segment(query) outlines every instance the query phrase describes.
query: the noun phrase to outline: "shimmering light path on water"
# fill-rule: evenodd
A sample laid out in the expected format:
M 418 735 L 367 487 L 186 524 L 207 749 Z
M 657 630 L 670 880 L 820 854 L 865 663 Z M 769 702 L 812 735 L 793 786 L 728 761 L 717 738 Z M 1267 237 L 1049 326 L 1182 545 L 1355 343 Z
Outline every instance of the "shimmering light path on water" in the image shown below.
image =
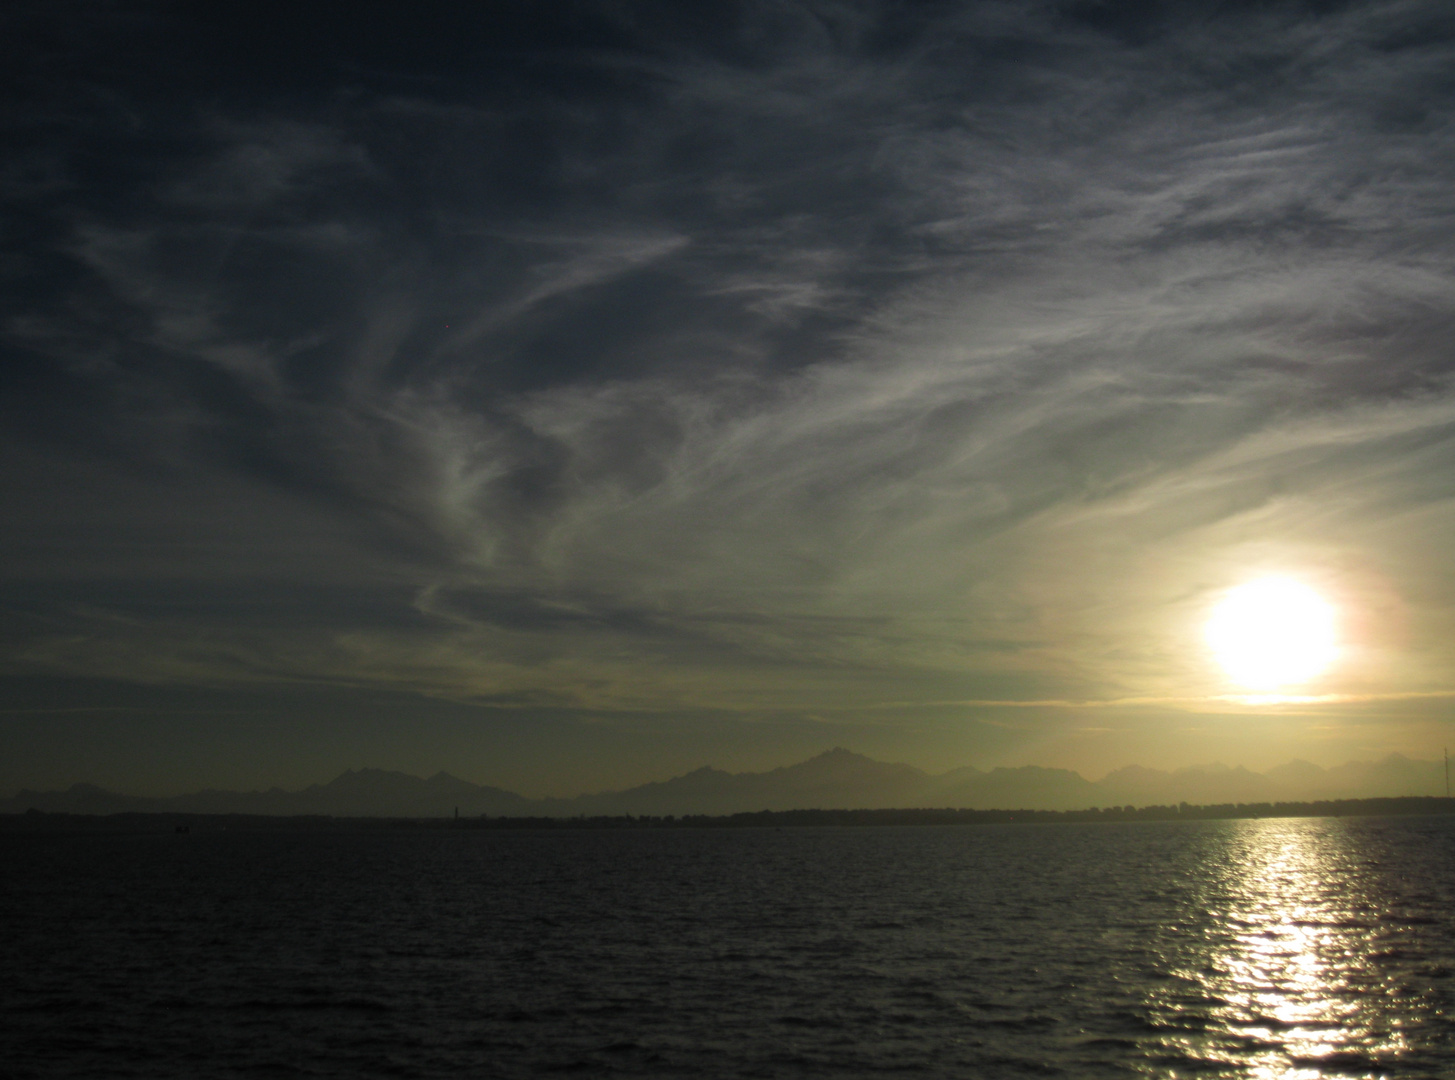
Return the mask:
M 1210 1075 L 1309 1078 L 1331 1075 L 1381 1075 L 1398 1063 L 1419 1061 L 1422 1045 L 1433 1049 L 1448 1040 L 1449 953 L 1430 948 L 1432 927 L 1449 928 L 1438 910 L 1449 898 L 1451 881 L 1436 869 L 1446 852 L 1439 847 L 1427 853 L 1433 864 L 1420 868 L 1416 848 L 1390 849 L 1396 823 L 1277 820 L 1241 823 L 1211 859 L 1203 900 L 1206 911 L 1196 947 L 1172 952 L 1173 989 L 1149 995 L 1154 1022 L 1165 1027 L 1169 1065 L 1185 1059 L 1221 1068 Z M 1455 1062 L 1429 1059 L 1430 1072 L 1450 1074 Z
M 481 832 L 4 836 L 1 1057 L 17 1077 L 142 1076 L 522 1077 L 563 1071 L 623 1076 L 1449 1077 L 1455 1070 L 1455 820 L 1424 818 L 914 828 L 504 833 Z

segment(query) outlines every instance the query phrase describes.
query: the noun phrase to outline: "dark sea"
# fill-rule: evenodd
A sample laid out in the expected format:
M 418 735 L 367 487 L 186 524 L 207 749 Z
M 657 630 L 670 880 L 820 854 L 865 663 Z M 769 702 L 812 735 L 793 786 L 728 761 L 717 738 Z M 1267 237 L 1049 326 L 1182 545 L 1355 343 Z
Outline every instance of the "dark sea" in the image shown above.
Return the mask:
M 0 835 L 5 870 L 0 901 L 0 1073 L 7 1077 L 522 1077 L 566 1073 L 606 1077 L 1455 1077 L 1455 818 L 1367 818 L 927 827 L 573 831 L 384 830 Z

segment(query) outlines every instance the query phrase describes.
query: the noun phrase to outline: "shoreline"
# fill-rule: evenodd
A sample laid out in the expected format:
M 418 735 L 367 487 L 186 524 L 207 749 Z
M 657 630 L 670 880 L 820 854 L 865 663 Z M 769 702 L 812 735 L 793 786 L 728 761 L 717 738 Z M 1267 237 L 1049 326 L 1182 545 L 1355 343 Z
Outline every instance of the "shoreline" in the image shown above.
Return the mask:
M 915 826 L 1191 821 L 1315 817 L 1443 816 L 1455 813 L 1455 799 L 1438 796 L 1398 796 L 1372 798 L 1263 803 L 1127 806 L 1073 810 L 916 808 L 767 810 L 719 815 L 609 815 L 568 817 L 255 815 L 149 812 L 90 814 L 33 810 L 0 815 L 0 833 L 99 831 L 110 832 L 323 831 L 374 831 L 383 829 L 516 830 L 580 830 Z

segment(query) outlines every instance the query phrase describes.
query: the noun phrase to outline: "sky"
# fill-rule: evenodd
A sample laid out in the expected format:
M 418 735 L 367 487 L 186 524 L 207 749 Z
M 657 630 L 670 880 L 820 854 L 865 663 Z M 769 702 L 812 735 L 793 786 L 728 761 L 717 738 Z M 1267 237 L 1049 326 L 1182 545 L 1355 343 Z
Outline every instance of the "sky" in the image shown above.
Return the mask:
M 1118 767 L 1440 756 L 1455 723 L 1455 10 L 1438 0 L 1352 3 L 1083 2 L 187 4 L 9 3 L 0 16 L 0 617 L 0 792 L 89 781 L 140 794 L 314 783 L 361 766 L 450 773 L 535 796 L 620 788 L 710 764 L 736 771 L 785 765 L 836 745 L 929 770 L 1040 763 L 1098 775 Z M 1336 612 L 1338 658 L 1315 678 L 1257 697 L 1232 684 L 1203 637 L 1212 609 L 1231 588 L 1272 574 L 1313 588 Z

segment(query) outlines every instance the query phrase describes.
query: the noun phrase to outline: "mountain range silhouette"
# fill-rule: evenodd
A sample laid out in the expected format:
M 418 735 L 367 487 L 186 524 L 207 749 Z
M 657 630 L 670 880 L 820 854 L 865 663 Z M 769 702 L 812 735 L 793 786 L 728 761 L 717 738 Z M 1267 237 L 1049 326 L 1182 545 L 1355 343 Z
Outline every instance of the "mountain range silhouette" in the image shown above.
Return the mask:
M 1377 762 L 1354 762 L 1328 769 L 1297 760 L 1261 773 L 1215 763 L 1170 772 L 1132 765 L 1090 782 L 1074 771 L 1033 766 L 980 770 L 969 766 L 934 775 L 904 764 L 885 763 L 838 747 L 805 761 L 760 773 L 730 773 L 710 767 L 624 790 L 562 798 L 531 799 L 500 788 L 476 784 L 441 772 L 427 778 L 373 768 L 346 771 L 328 783 L 291 791 L 276 788 L 246 792 L 210 790 L 159 798 L 118 794 L 88 783 L 49 793 L 26 790 L 0 802 L 0 813 L 23 813 L 30 810 L 87 814 L 150 812 L 408 817 L 469 816 L 527 816 L 728 814 L 764 810 L 920 808 L 1077 810 L 1094 807 L 1267 802 L 1445 794 L 1442 762 L 1412 760 L 1395 753 Z

